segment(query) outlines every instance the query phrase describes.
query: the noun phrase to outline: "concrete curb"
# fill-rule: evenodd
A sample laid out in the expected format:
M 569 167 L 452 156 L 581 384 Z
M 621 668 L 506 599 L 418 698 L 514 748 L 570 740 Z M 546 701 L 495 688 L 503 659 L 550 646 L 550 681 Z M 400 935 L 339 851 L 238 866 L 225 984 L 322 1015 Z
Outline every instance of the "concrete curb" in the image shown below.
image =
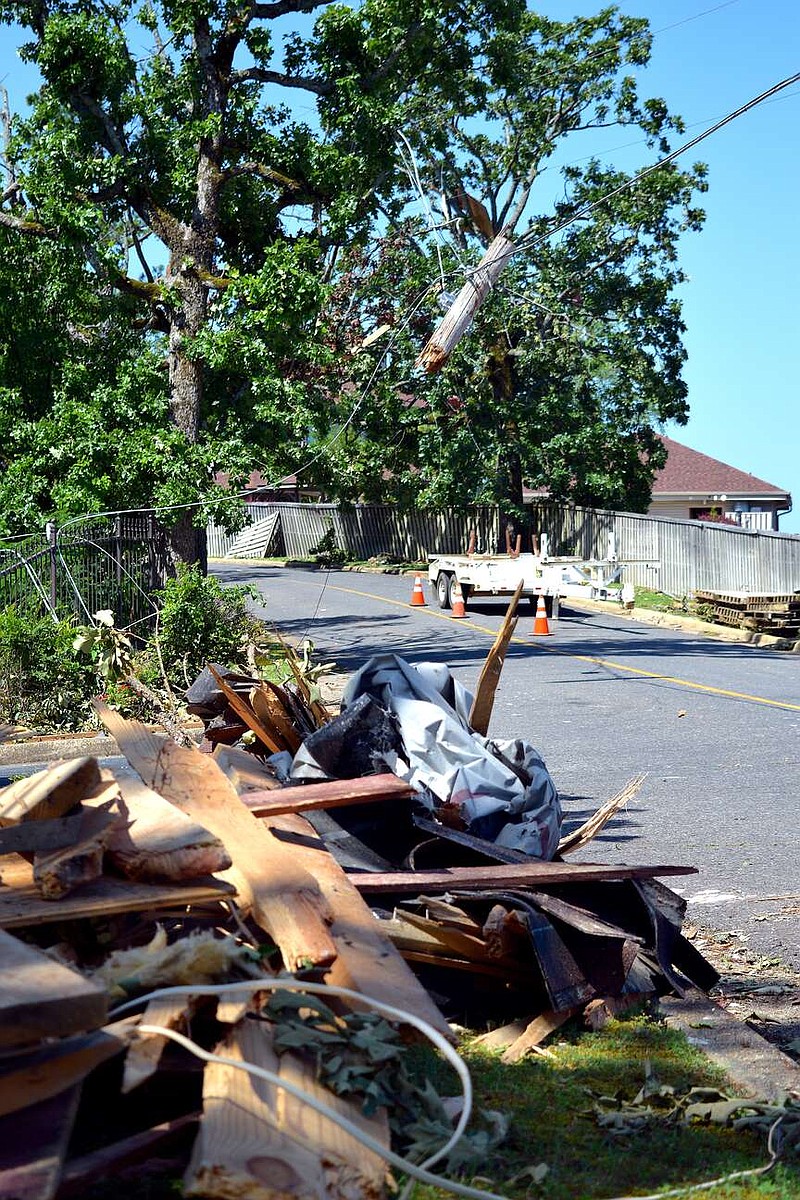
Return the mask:
M 701 993 L 692 990 L 685 998 L 662 997 L 658 1003 L 669 1027 L 683 1032 L 689 1041 L 726 1072 L 730 1079 L 750 1097 L 781 1102 L 788 1093 L 800 1098 L 800 1065 L 766 1040 L 744 1022 Z

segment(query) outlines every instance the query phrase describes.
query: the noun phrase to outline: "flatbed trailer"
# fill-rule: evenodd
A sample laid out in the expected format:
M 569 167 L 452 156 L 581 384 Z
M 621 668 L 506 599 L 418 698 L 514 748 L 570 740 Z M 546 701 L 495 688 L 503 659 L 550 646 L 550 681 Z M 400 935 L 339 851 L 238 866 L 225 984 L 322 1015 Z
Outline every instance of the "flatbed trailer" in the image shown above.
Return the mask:
M 587 560 L 574 556 L 549 557 L 546 552 L 541 554 L 526 553 L 512 554 L 428 554 L 428 579 L 436 594 L 440 609 L 452 608 L 456 581 L 460 587 L 465 604 L 472 597 L 513 595 L 521 579 L 523 583 L 522 595 L 534 606 L 541 594 L 545 599 L 548 615 L 557 616 L 559 598 L 582 595 L 592 598 L 609 598 L 620 578 L 622 566 L 615 558 L 600 560 Z

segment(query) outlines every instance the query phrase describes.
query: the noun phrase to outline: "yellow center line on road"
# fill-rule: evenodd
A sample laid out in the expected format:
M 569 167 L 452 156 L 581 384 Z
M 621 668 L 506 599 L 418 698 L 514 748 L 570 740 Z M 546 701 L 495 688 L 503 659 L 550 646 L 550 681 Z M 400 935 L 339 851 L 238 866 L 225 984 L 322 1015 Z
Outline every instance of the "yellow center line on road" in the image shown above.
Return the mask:
M 602 658 L 579 654 L 539 640 L 516 635 L 511 638 L 513 643 L 530 647 L 550 653 L 644 678 L 673 684 L 695 691 L 800 713 L 800 704 L 777 700 L 712 686 L 631 666 Z M 331 590 L 364 597 L 405 610 L 408 615 L 420 615 L 459 624 L 461 619 L 426 607 L 423 614 L 420 608 L 413 608 L 408 603 L 365 591 L 329 584 Z M 470 618 L 464 629 L 473 630 L 487 635 L 493 640 L 498 631 L 479 624 Z

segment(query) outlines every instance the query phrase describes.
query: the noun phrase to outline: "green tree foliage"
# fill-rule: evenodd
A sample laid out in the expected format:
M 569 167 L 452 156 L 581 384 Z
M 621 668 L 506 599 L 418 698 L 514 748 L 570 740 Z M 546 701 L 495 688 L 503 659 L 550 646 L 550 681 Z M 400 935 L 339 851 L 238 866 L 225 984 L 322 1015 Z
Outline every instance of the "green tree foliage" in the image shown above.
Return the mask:
M 675 289 L 685 280 L 677 258 L 680 234 L 701 228 L 703 217 L 694 197 L 706 189 L 704 166 L 665 165 L 628 187 L 633 176 L 591 157 L 569 161 L 607 128 L 631 128 L 645 145 L 641 170 L 669 152 L 668 136 L 684 128 L 661 100 L 640 101 L 632 70 L 644 67 L 651 51 L 647 24 L 607 8 L 594 17 L 560 23 L 526 12 L 512 37 L 501 31 L 485 38 L 460 98 L 407 130 L 408 179 L 387 210 L 388 233 L 369 255 L 359 246 L 347 254 L 331 308 L 341 347 L 357 349 L 367 332 L 389 326 L 372 348 L 355 355 L 353 376 L 364 388 L 380 355 L 390 364 L 340 439 L 337 459 L 327 467 L 334 487 L 356 472 L 361 492 L 424 504 L 499 501 L 512 513 L 519 511 L 523 481 L 577 503 L 645 510 L 654 471 L 665 459 L 656 431 L 664 420 L 687 420 L 681 309 Z M 423 380 L 413 366 L 415 356 L 487 246 L 502 229 L 514 238 L 515 247 L 494 290 L 442 374 Z M 414 193 L 427 207 L 427 220 L 413 211 Z
M 31 383 L 38 397 L 49 392 L 53 403 L 37 411 L 41 428 L 23 427 L 6 460 L 34 496 L 24 515 L 30 521 L 52 487 L 52 508 L 74 511 L 103 497 L 108 507 L 128 507 L 144 495 L 159 505 L 189 503 L 212 492 L 217 469 L 240 481 L 254 465 L 279 478 L 305 458 L 308 440 L 325 436 L 331 425 L 330 357 L 318 321 L 338 247 L 362 238 L 395 191 L 396 133 L 430 104 L 453 103 L 470 64 L 474 29 L 514 24 L 520 0 L 366 0 L 356 8 L 321 0 L 103 2 L 60 0 L 1 0 L 0 20 L 18 22 L 28 33 L 23 55 L 40 69 L 44 82 L 6 147 L 7 175 L 0 211 L 3 237 L 19 241 L 4 276 L 29 308 L 38 344 L 60 306 L 42 301 L 24 268 L 27 258 L 54 275 L 54 292 L 71 293 L 60 314 L 84 303 L 87 311 L 61 325 L 48 355 L 51 371 Z M 182 517 L 172 533 L 176 556 L 202 560 L 202 544 L 190 517 Z M 72 327 L 90 329 L 91 354 L 84 354 Z M 0 383 L 20 391 L 7 373 Z M 121 330 L 137 334 L 132 345 Z

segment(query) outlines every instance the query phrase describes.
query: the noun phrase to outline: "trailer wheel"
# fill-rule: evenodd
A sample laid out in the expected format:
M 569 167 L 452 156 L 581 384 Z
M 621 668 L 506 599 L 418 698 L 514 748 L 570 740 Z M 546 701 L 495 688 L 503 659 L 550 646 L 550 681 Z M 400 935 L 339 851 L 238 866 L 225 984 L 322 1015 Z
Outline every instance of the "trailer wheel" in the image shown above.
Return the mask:
M 451 591 L 454 575 L 445 571 L 441 571 L 437 576 L 436 587 L 438 603 L 441 609 L 447 609 L 451 603 Z

